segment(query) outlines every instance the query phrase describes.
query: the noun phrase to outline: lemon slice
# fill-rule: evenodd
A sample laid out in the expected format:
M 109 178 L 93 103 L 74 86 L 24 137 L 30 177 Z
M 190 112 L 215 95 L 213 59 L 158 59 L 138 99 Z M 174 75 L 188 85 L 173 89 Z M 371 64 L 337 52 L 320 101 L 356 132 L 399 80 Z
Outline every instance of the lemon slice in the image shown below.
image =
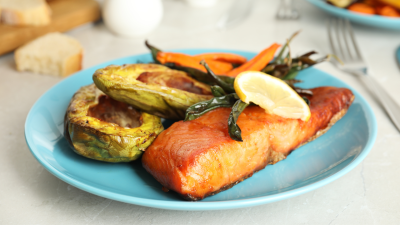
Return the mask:
M 311 114 L 309 107 L 302 97 L 301 97 L 288 85 L 284 81 L 264 73 L 255 71 L 248 71 L 240 73 L 235 79 L 234 84 L 234 89 L 241 100 L 249 104 L 251 102 L 258 105 L 269 113 L 277 115 L 286 118 L 300 119 L 306 121 L 310 118 Z

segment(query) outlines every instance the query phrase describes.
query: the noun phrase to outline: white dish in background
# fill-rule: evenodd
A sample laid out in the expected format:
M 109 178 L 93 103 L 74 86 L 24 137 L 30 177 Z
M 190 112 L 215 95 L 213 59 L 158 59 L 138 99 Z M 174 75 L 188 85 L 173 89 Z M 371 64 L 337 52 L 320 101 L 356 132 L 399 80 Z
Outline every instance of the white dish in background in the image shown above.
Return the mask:
M 114 33 L 120 36 L 127 37 L 140 37 L 148 34 L 152 31 L 158 26 L 162 19 L 163 15 L 163 5 L 161 0 L 106 0 L 103 5 L 102 15 L 105 23 L 108 28 Z
M 203 8 L 210 7 L 214 6 L 217 2 L 217 0 L 185 0 L 186 3 L 192 7 L 196 7 Z

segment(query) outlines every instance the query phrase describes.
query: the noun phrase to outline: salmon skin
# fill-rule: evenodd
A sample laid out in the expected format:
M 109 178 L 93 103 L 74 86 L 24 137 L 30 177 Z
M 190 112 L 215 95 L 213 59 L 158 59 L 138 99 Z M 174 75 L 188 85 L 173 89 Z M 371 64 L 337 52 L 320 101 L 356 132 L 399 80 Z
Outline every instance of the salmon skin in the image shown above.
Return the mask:
M 242 131 L 243 142 L 238 142 L 231 139 L 228 133 L 228 127 L 227 123 L 231 108 L 218 108 L 194 120 L 185 122 L 181 121 L 175 123 L 159 135 L 149 148 L 145 152 L 142 158 L 142 163 L 145 169 L 165 188 L 176 192 L 181 195 L 184 199 L 194 201 L 199 200 L 227 189 L 249 177 L 269 164 L 274 164 L 284 159 L 291 151 L 323 134 L 346 113 L 354 98 L 353 94 L 349 89 L 332 87 L 319 87 L 312 90 L 313 96 L 309 97 L 310 103 L 311 117 L 307 122 L 297 119 L 289 119 L 266 113 L 264 109 L 257 106 L 249 106 L 241 114 L 237 122 Z

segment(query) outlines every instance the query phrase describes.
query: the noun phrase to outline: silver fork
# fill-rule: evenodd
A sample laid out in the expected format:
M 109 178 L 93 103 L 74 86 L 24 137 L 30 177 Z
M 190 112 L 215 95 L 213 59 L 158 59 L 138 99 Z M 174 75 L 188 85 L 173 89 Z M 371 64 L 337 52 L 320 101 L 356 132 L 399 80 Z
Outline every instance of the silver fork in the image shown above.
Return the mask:
M 337 55 L 342 60 L 343 64 L 337 63 L 336 66 L 340 69 L 346 72 L 354 75 L 361 80 L 364 84 L 375 96 L 380 102 L 395 125 L 400 132 L 400 106 L 394 101 L 374 78 L 368 74 L 368 69 L 366 64 L 363 59 L 356 42 L 350 22 L 347 20 L 331 20 L 328 24 L 328 35 L 333 54 Z
M 296 9 L 294 8 L 292 0 L 281 0 L 276 16 L 277 19 L 282 20 L 295 20 L 300 18 L 300 15 Z

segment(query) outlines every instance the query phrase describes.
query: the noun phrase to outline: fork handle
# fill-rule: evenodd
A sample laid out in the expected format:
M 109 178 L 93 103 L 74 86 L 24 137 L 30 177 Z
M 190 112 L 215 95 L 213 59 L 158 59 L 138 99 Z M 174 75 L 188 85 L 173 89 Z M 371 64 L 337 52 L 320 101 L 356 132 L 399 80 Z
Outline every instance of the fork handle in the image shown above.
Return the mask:
M 387 113 L 398 130 L 400 131 L 400 108 L 399 104 L 396 103 L 391 96 L 387 94 L 387 93 L 377 81 L 371 76 L 366 73 L 363 73 L 358 76 L 363 82 L 367 87 L 376 97 L 380 102 L 385 109 Z

